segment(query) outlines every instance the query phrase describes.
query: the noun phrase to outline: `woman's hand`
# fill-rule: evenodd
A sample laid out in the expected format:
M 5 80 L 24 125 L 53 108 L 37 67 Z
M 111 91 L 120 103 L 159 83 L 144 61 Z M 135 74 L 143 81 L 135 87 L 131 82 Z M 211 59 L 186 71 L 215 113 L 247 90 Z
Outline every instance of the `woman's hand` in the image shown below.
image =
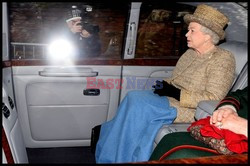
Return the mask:
M 228 107 L 222 107 L 218 109 L 213 112 L 213 114 L 210 119 L 210 124 L 212 124 L 218 127 L 221 125 L 222 119 L 227 117 L 232 114 L 238 116 L 237 112 L 235 112 L 232 108 Z
M 235 114 L 230 114 L 225 118 L 223 118 L 221 122 L 222 124 L 220 128 L 223 129 L 227 129 L 233 132 L 238 134 L 242 134 L 246 136 L 247 138 L 248 136 L 247 128 L 248 124 L 248 121 L 246 119 L 242 118 Z
M 158 94 L 160 96 L 167 96 L 172 97 L 179 101 L 180 101 L 180 89 L 177 88 L 167 82 L 163 80 L 161 81 L 157 80 L 156 83 L 157 84 L 151 87 L 155 89 L 153 89 L 155 94 Z
M 248 121 L 245 119 L 238 116 L 237 112 L 235 112 L 232 108 L 228 107 L 222 107 L 213 112 L 213 114 L 210 119 L 210 124 L 217 126 L 219 128 L 223 129 L 227 129 L 233 132 L 238 134 L 242 134 L 248 137 L 247 128 Z
M 155 94 L 158 94 L 160 96 L 166 96 L 168 94 L 167 91 L 168 87 L 167 89 L 168 85 L 168 83 L 167 82 L 163 80 L 161 81 L 157 80 L 155 85 L 152 86 L 153 89 Z

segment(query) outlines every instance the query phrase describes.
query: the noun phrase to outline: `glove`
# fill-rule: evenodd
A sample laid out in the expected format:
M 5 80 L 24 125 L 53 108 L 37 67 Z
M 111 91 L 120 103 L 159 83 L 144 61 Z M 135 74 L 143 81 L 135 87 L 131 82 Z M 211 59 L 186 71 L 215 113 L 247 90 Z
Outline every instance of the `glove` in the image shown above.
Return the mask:
M 167 96 L 172 97 L 179 101 L 180 99 L 180 89 L 177 88 L 172 85 L 167 83 L 167 82 L 163 80 L 162 82 L 157 80 L 156 83 L 157 84 L 151 87 L 155 88 L 154 91 L 154 93 L 159 95 L 160 96 Z
M 165 81 L 164 80 L 162 81 L 157 80 L 156 83 L 157 84 L 152 86 L 152 88 L 154 88 L 153 91 L 154 89 L 154 93 L 159 95 L 160 96 L 166 96 L 167 94 L 167 89 L 168 83 Z
M 167 96 L 172 97 L 179 101 L 180 101 L 180 92 L 181 90 L 170 84 L 167 85 L 169 85 L 168 88 L 168 92 Z

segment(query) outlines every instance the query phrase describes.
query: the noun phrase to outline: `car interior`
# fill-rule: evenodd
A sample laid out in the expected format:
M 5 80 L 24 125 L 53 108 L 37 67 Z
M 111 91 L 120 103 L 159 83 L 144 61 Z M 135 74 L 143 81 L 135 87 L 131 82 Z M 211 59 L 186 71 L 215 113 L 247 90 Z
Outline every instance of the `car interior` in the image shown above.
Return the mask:
M 91 132 L 94 127 L 110 120 L 116 115 L 116 110 L 128 92 L 135 90 L 150 90 L 156 80 L 170 77 L 180 56 L 186 51 L 187 47 L 185 34 L 188 29 L 183 20 L 183 16 L 188 13 L 192 13 L 198 4 L 207 4 L 219 9 L 228 16 L 230 21 L 225 30 L 226 38 L 220 42 L 219 46 L 233 53 L 236 61 L 235 79 L 229 92 L 248 87 L 248 2 L 168 2 L 161 0 L 133 1 L 119 2 L 109 1 L 53 2 L 2 2 L 2 117 L 2 164 L 56 164 L 73 163 L 96 164 L 95 155 L 91 150 Z M 80 53 L 74 50 L 77 44 L 72 46 L 63 40 L 71 33 L 66 20 L 72 11 L 79 11 L 86 27 L 94 38 Z M 169 125 L 163 125 L 157 133 L 152 151 L 166 134 L 187 130 L 191 123 L 174 123 Z M 199 102 L 193 119 L 198 120 L 211 115 L 219 102 L 219 100 L 207 100 Z M 237 164 L 247 163 L 248 154 L 227 156 L 221 155 L 221 160 L 215 160 L 214 163 L 232 163 L 231 156 Z M 201 157 L 200 161 L 192 158 L 185 161 L 180 160 L 166 161 L 156 161 L 150 162 L 156 164 L 179 163 L 186 164 L 190 161 L 198 163 L 202 161 L 206 164 L 210 164 L 214 159 Z M 93 46 L 99 51 L 92 53 L 85 50 Z M 52 47 L 58 52 L 51 52 Z M 147 161 L 137 163 L 147 164 Z

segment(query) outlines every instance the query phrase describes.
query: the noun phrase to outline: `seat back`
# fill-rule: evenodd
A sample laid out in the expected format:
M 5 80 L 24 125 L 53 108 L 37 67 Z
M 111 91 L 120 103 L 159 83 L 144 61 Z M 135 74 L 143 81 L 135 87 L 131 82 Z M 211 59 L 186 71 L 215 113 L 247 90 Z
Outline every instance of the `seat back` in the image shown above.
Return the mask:
M 247 43 L 243 42 L 235 41 L 227 41 L 227 42 L 220 44 L 220 47 L 225 49 L 233 53 L 234 56 L 236 61 L 235 79 L 231 90 L 234 91 L 240 88 L 240 89 L 244 87 L 242 86 L 246 86 L 245 81 L 246 83 L 247 73 L 247 68 L 246 63 L 247 65 L 248 59 L 248 54 Z M 241 76 L 241 78 L 238 78 L 239 74 L 243 72 L 243 69 L 245 65 L 246 67 L 246 69 L 244 69 L 244 73 Z M 236 85 L 236 81 L 237 79 L 237 83 Z M 243 82 L 244 84 L 241 83 Z
M 243 68 L 241 72 L 236 79 L 230 91 L 234 91 L 233 92 L 237 90 L 237 89 L 241 89 L 245 88 L 248 84 L 248 61 Z
M 248 68 L 247 49 L 247 44 L 242 42 L 233 41 L 229 41 L 220 45 L 220 47 L 232 52 L 234 54 L 236 62 L 236 69 L 235 74 L 236 76 L 231 88 L 229 91 L 235 91 L 238 89 L 242 89 L 246 87 L 248 82 Z M 213 112 L 219 102 L 218 100 L 207 100 L 199 102 L 199 103 L 196 109 L 195 115 L 195 119 L 198 120 L 207 116 L 213 115 L 212 114 Z

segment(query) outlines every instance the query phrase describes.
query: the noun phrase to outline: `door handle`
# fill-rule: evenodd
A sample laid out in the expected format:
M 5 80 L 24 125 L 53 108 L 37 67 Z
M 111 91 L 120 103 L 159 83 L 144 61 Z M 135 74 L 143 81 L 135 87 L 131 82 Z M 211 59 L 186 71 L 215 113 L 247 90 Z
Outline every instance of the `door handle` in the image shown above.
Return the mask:
M 129 40 L 129 46 L 127 52 L 128 55 L 132 55 L 135 45 L 135 34 L 136 26 L 135 22 L 131 22 L 133 23 L 130 23 L 129 32 L 130 33 Z
M 100 89 L 85 89 L 83 92 L 84 95 L 92 96 L 96 96 L 100 95 Z
M 41 76 L 48 77 L 94 77 L 98 76 L 98 72 L 97 71 L 93 71 L 91 68 L 73 67 L 60 67 L 56 68 L 46 68 L 41 71 L 40 71 L 37 73 Z
M 98 72 L 88 72 L 74 73 L 60 72 L 56 73 L 56 72 L 43 71 L 39 71 L 39 75 L 41 76 L 50 77 L 94 77 L 98 76 Z

